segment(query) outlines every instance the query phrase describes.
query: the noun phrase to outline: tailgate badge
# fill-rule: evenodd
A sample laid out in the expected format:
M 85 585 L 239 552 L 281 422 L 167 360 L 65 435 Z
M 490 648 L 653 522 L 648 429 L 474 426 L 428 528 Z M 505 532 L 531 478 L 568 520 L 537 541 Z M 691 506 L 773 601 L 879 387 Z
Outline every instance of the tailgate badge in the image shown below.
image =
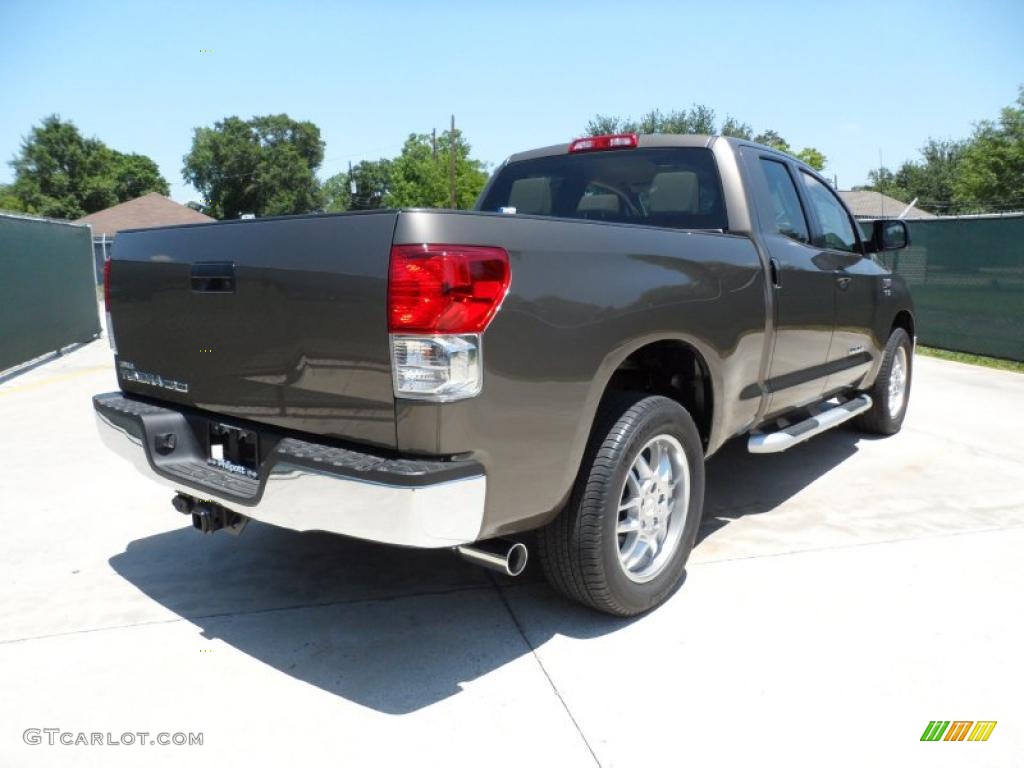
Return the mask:
M 166 378 L 159 375 L 138 371 L 130 361 L 120 361 L 119 366 L 120 376 L 123 381 L 133 381 L 142 384 L 166 389 L 182 393 L 189 393 L 189 383 Z

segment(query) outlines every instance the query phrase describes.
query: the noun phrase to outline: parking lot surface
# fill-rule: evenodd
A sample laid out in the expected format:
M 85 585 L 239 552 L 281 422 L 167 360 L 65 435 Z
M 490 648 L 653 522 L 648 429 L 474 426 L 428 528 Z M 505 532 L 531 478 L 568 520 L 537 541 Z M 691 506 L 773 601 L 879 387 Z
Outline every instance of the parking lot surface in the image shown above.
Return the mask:
M 781 455 L 753 456 L 736 440 L 709 461 L 705 522 L 682 589 L 661 609 L 630 622 L 597 615 L 554 596 L 534 567 L 518 580 L 499 579 L 444 552 L 401 550 L 320 534 L 298 534 L 251 522 L 242 536 L 200 535 L 170 506 L 170 494 L 103 449 L 94 431 L 90 395 L 116 388 L 110 351 L 101 340 L 0 383 L 0 682 L 0 766 L 192 764 L 586 766 L 889 765 L 1020 766 L 1024 743 L 1024 376 L 918 357 L 908 417 L 902 434 L 878 440 L 841 428 Z M 202 746 L 25 744 L 24 732 L 30 728 L 82 733 L 203 733 Z M 923 743 L 920 735 L 932 719 L 998 721 L 985 743 Z

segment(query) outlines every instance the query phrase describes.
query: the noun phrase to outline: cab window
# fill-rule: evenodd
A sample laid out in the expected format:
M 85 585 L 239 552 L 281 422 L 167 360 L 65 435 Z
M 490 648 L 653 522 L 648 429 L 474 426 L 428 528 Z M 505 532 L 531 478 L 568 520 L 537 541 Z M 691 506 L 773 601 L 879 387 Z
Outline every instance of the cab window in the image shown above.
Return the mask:
M 480 210 L 689 229 L 726 230 L 728 223 L 719 175 L 712 151 L 703 147 L 676 147 L 672 148 L 637 148 L 544 156 L 510 163 L 500 170 L 480 204 Z
M 815 214 L 821 231 L 814 238 L 815 245 L 830 249 L 851 252 L 858 252 L 858 243 L 852 222 L 846 210 L 831 189 L 814 177 L 805 172 L 801 172 L 809 203 Z

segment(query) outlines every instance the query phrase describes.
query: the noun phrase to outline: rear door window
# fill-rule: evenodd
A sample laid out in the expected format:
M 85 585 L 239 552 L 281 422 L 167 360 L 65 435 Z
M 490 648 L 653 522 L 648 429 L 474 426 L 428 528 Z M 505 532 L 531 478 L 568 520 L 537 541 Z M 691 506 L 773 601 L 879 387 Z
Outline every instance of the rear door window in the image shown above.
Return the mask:
M 727 219 L 719 176 L 711 150 L 702 147 L 630 149 L 549 156 L 511 163 L 500 170 L 481 203 L 480 210 L 546 216 L 639 224 L 686 229 L 727 229 Z
M 781 234 L 803 243 L 810 243 L 808 224 L 793 179 L 784 163 L 766 158 L 761 158 L 760 162 L 767 183 L 776 230 Z

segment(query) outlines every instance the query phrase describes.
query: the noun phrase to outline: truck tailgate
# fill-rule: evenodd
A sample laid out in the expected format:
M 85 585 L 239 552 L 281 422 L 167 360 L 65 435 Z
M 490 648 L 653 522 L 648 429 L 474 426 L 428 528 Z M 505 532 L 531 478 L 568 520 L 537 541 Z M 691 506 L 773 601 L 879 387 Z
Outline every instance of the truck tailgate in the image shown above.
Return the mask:
M 390 447 L 395 447 L 395 412 L 390 367 L 386 309 L 389 253 L 398 213 L 388 211 L 244 221 L 122 232 L 116 238 L 110 274 L 110 301 L 120 386 L 126 391 L 281 427 Z

